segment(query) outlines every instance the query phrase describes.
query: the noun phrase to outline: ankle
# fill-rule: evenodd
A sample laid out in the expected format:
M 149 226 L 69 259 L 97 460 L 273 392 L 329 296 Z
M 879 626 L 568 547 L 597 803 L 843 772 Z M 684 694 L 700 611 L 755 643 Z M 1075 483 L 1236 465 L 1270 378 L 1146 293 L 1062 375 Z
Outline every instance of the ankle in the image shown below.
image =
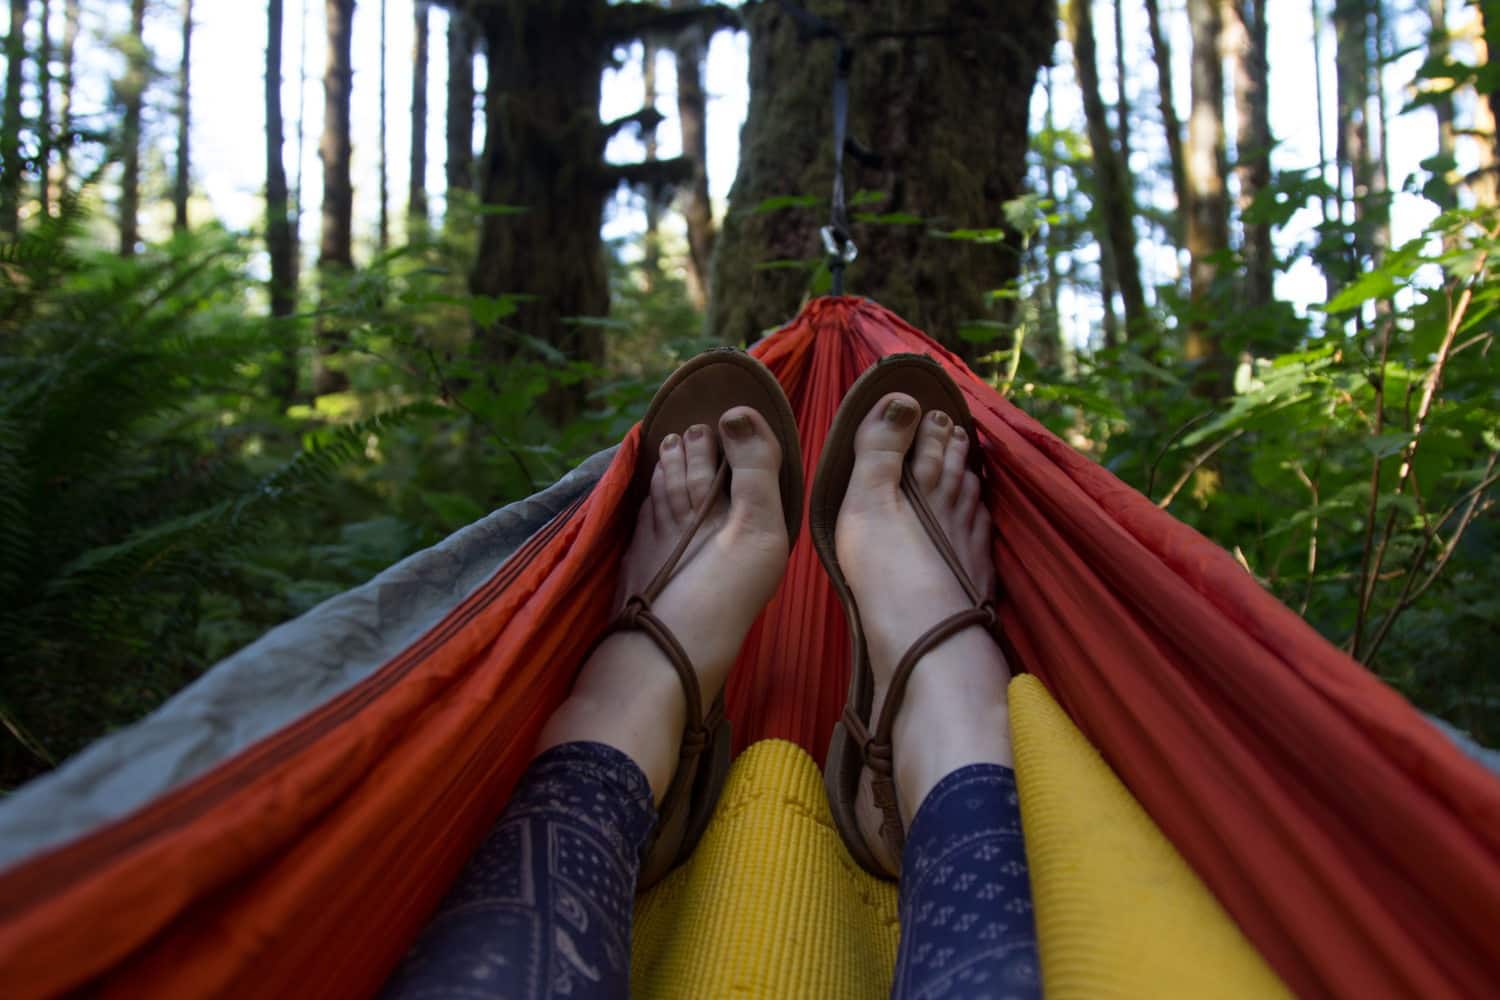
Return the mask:
M 893 757 L 904 822 L 909 825 L 924 798 L 940 780 L 961 767 L 983 762 L 1013 767 L 1007 693 L 1010 671 L 994 639 L 977 627 L 957 635 L 921 659 L 915 667 L 892 730 Z

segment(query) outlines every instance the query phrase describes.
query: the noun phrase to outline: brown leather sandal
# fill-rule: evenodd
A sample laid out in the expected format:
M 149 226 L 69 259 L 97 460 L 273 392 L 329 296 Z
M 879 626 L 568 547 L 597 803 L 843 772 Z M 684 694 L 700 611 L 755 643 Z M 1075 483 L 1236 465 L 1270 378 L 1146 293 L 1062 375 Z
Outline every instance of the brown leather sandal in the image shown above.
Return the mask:
M 844 397 L 825 442 L 811 494 L 808 524 L 816 550 L 843 604 L 850 629 L 852 663 L 849 691 L 841 720 L 835 725 L 824 770 L 825 784 L 834 821 L 854 859 L 869 872 L 882 878 L 897 878 L 905 835 L 893 778 L 891 732 L 910 674 L 920 658 L 950 637 L 976 624 L 992 629 L 997 624 L 991 595 L 981 594 L 970 579 L 912 477 L 909 458 L 902 471 L 901 488 L 936 547 L 975 606 L 939 621 L 912 644 L 895 669 L 879 719 L 869 723 L 875 686 L 858 607 L 837 560 L 834 527 L 847 490 L 855 459 L 855 432 L 876 402 L 890 392 L 904 392 L 917 400 L 924 414 L 936 408 L 946 413 L 977 443 L 972 417 L 958 387 L 938 363 L 925 355 L 901 354 L 886 357 L 864 373 Z M 859 827 L 854 803 L 862 769 L 872 771 L 872 793 L 883 818 L 879 834 L 898 867 L 889 869 L 867 844 Z M 978 447 L 970 450 L 971 465 L 979 472 Z
M 685 532 L 650 583 L 640 593 L 632 595 L 598 641 L 619 630 L 640 630 L 653 639 L 679 674 L 686 700 L 686 725 L 676 771 L 659 808 L 659 822 L 643 855 L 637 890 L 649 888 L 691 853 L 710 821 L 730 766 L 731 728 L 725 716 L 722 691 L 705 713 L 697 677 L 689 656 L 667 626 L 652 612 L 652 605 L 675 573 L 683 555 L 720 495 L 728 492 L 731 469 L 722 457 L 707 501 L 695 513 Z M 645 501 L 663 437 L 700 423 L 716 428 L 721 414 L 737 405 L 751 406 L 763 416 L 780 443 L 782 458 L 779 486 L 790 544 L 795 542 L 801 520 L 803 492 L 801 453 L 795 418 L 779 382 L 758 360 L 741 351 L 724 347 L 698 355 L 676 371 L 659 389 L 642 421 L 640 447 L 631 494 L 636 503 Z

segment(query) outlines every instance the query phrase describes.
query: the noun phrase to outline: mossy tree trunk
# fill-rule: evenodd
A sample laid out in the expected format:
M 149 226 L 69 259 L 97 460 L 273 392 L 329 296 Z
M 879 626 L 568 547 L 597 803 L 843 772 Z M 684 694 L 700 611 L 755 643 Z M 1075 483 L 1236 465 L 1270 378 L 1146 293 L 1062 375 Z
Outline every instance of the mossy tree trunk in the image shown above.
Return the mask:
M 1019 273 L 1018 241 L 983 243 L 935 238 L 930 231 L 1002 227 L 1004 203 L 1023 193 L 1029 103 L 1039 66 L 1048 61 L 1057 31 L 1052 0 L 1021 0 L 1004 6 L 975 0 L 827 0 L 807 6 L 852 34 L 936 28 L 938 36 L 863 42 L 854 56 L 850 86 L 850 136 L 879 157 L 878 163 L 846 162 L 848 191 L 878 194 L 860 211 L 921 217 L 921 224 L 853 224 L 860 259 L 848 270 L 847 291 L 876 299 L 962 354 L 973 358 L 981 348 L 957 336 L 964 323 L 992 317 L 986 293 L 1003 287 Z M 757 268 L 768 261 L 817 258 L 826 209 L 755 211 L 767 199 L 779 196 L 826 196 L 831 188 L 831 90 L 835 55 L 831 42 L 804 40 L 795 21 L 774 4 L 749 9 L 751 97 L 741 145 L 741 161 L 715 258 L 710 307 L 711 330 L 726 343 L 747 342 L 789 318 L 807 289 L 806 273 L 798 270 Z
M 655 115 L 647 109 L 616 122 L 601 122 L 598 114 L 602 70 L 614 47 L 653 32 L 662 38 L 697 23 L 724 26 L 733 23 L 734 12 L 713 6 L 677 11 L 651 3 L 608 4 L 601 0 L 500 0 L 474 7 L 488 54 L 487 126 L 479 189 L 485 207 L 471 289 L 479 295 L 525 295 L 518 311 L 498 326 L 477 331 L 487 356 L 499 364 L 530 351 L 527 342 L 544 343 L 570 360 L 599 364 L 605 359 L 601 326 L 590 321 L 606 314 L 609 302 L 605 253 L 600 234 L 604 201 L 622 182 L 659 189 L 686 181 L 692 169 L 686 158 L 620 165 L 607 165 L 602 157 L 608 137 L 623 126 L 642 124 Z M 569 420 L 583 408 L 589 387 L 576 382 L 550 390 L 541 401 L 542 412 L 556 421 Z

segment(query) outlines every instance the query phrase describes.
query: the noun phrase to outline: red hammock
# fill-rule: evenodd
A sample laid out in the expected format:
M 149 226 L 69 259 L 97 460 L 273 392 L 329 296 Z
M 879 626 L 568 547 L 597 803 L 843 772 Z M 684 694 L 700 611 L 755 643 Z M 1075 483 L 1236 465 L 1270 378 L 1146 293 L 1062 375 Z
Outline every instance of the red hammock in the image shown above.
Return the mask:
M 1004 627 L 1013 663 L 1039 676 L 1287 983 L 1305 995 L 1484 995 L 1500 980 L 1500 783 L 1458 751 L 1403 700 L 1266 593 L 1224 553 L 1060 441 L 981 382 L 957 358 L 880 306 L 853 298 L 823 298 L 754 350 L 782 381 L 800 422 L 808 483 L 838 401 L 863 368 L 889 352 L 928 352 L 950 367 L 973 407 L 991 475 Z M 633 517 L 621 504 L 638 444 L 633 430 L 594 491 L 548 525 L 427 635 L 347 693 L 131 815 L 0 874 L 0 980 L 11 997 L 84 988 L 159 995 L 346 995 L 376 990 L 499 813 L 544 719 L 563 697 L 586 646 L 611 612 L 614 570 Z M 751 634 L 728 687 L 728 705 L 740 746 L 771 736 L 794 740 L 820 760 L 846 691 L 847 635 L 839 607 L 805 536 L 797 542 L 781 589 Z

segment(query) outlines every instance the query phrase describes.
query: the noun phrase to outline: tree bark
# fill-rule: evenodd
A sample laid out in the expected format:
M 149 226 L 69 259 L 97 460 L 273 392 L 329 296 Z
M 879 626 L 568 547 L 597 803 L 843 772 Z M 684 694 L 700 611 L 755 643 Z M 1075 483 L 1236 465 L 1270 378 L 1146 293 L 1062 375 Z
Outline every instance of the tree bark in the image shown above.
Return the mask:
M 388 0 L 380 0 L 379 13 L 379 48 L 380 54 L 378 90 L 378 196 L 379 200 L 377 242 L 379 250 L 384 251 L 389 245 L 389 162 L 388 139 L 388 41 L 387 28 Z
M 1019 274 L 1019 242 L 1012 236 L 992 243 L 932 238 L 928 229 L 1003 228 L 1002 205 L 1023 192 L 1029 102 L 1039 66 L 1051 51 L 1056 35 L 1055 7 L 1047 0 L 1026 0 L 1002 6 L 965 0 L 830 0 L 817 11 L 854 32 L 941 25 L 938 37 L 881 39 L 864 43 L 853 59 L 849 132 L 879 157 L 868 163 L 846 161 L 847 190 L 878 195 L 864 210 L 921 217 L 922 225 L 860 224 L 856 205 L 854 233 L 860 256 L 847 275 L 851 291 L 874 297 L 970 360 L 989 350 L 958 336 L 965 323 L 994 317 L 987 292 L 1005 286 Z M 836 53 L 829 42 L 802 39 L 795 20 L 775 4 L 745 8 L 750 40 L 750 104 L 742 135 L 740 164 L 714 260 L 709 326 L 727 343 L 748 343 L 791 316 L 808 285 L 799 271 L 756 267 L 768 261 L 818 259 L 823 213 L 787 210 L 757 213 L 756 207 L 772 196 L 824 196 L 831 188 L 831 87 Z
M 1181 223 L 1189 201 L 1182 143 L 1182 127 L 1175 108 L 1171 70 L 1171 58 L 1170 49 L 1161 28 L 1158 0 L 1145 0 L 1148 22 L 1148 31 L 1151 39 L 1158 83 L 1159 98 L 1170 162 L 1174 190 L 1178 206 L 1178 238 L 1180 242 L 1186 237 Z
M 674 46 L 679 124 L 682 138 L 682 152 L 692 165 L 692 176 L 679 195 L 679 206 L 686 222 L 689 250 L 688 287 L 690 298 L 698 309 L 706 309 L 711 266 L 716 235 L 707 177 L 706 104 L 702 76 L 707 50 L 707 33 L 701 28 L 696 27 L 681 33 Z M 674 7 L 688 7 L 694 0 L 673 0 Z
M 296 242 L 289 214 L 287 178 L 284 163 L 284 125 L 281 100 L 282 70 L 283 0 L 268 0 L 265 88 L 266 143 L 266 239 L 271 268 L 268 290 L 272 319 L 285 321 L 295 313 L 297 276 Z M 272 393 L 284 403 L 290 403 L 296 394 L 296 361 L 293 341 L 283 331 L 290 331 L 284 322 L 276 328 L 283 345 L 284 361 L 271 372 Z
M 1355 278 L 1371 255 L 1371 236 L 1364 223 L 1366 200 L 1372 185 L 1367 114 L 1369 69 L 1365 0 L 1336 0 L 1333 12 L 1336 51 L 1335 55 L 1338 134 L 1336 140 L 1340 218 L 1351 231 L 1345 264 L 1336 281 L 1339 287 Z
M 448 67 L 446 123 L 447 155 L 445 168 L 447 191 L 469 191 L 473 189 L 474 53 L 472 27 L 469 14 L 463 7 L 456 5 L 450 8 L 448 31 Z
M 51 71 L 52 48 L 51 29 L 51 0 L 42 0 L 40 10 L 37 67 L 38 95 L 38 116 L 36 129 L 38 138 L 38 183 L 40 212 L 45 216 L 51 214 L 51 171 L 54 137 L 52 114 L 52 93 L 53 81 Z
M 1117 106 L 1116 110 L 1119 157 L 1128 177 L 1130 175 L 1131 136 L 1130 131 L 1130 103 L 1126 92 L 1127 70 L 1125 54 L 1125 36 L 1123 22 L 1123 0 L 1113 0 L 1112 4 L 1115 57 L 1115 67 L 1117 79 Z
M 643 88 L 642 111 L 647 113 L 641 125 L 645 162 L 655 162 L 658 158 L 658 120 L 653 114 L 658 96 L 656 66 L 660 47 L 649 37 L 643 40 L 643 56 L 642 60 Z M 660 275 L 661 256 L 660 248 L 661 195 L 657 190 L 647 189 L 645 193 L 645 224 L 643 264 L 648 290 Z
M 1270 185 L 1270 151 L 1272 143 L 1269 125 L 1266 0 L 1233 0 L 1228 6 L 1235 20 L 1232 53 L 1237 128 L 1235 173 L 1238 185 L 1238 205 L 1243 235 L 1242 257 L 1244 261 L 1243 302 L 1247 308 L 1258 308 L 1272 302 L 1274 261 L 1269 224 L 1247 218 L 1254 200 Z
M 174 210 L 174 230 L 179 232 L 185 231 L 189 227 L 188 204 L 190 189 L 191 52 L 193 0 L 183 0 L 183 9 L 181 31 L 181 58 L 179 70 L 179 93 L 178 152 L 173 196 Z
M 133 256 L 139 239 L 138 222 L 140 174 L 140 140 L 142 109 L 147 63 L 143 34 L 145 10 L 145 0 L 132 0 L 130 34 L 128 39 L 127 68 L 119 89 L 124 101 L 124 112 L 122 128 L 122 177 L 119 207 L 120 219 L 120 252 L 122 256 Z
M 1432 95 L 1432 105 L 1436 119 L 1438 156 L 1444 165 L 1441 181 L 1432 191 L 1433 199 L 1443 211 L 1449 211 L 1457 206 L 1456 193 L 1451 183 L 1456 164 L 1456 143 L 1454 105 L 1451 90 Z M 1446 6 L 1446 0 L 1429 0 L 1430 31 L 1428 38 L 1429 59 L 1443 59 L 1449 56 L 1450 48 Z
M 21 104 L 25 53 L 24 34 L 27 11 L 27 0 L 11 0 L 9 30 L 6 41 L 7 75 L 0 126 L 0 231 L 12 235 L 19 232 L 22 167 L 20 134 L 22 125 Z
M 351 148 L 350 131 L 351 49 L 354 0 L 325 0 L 327 35 L 324 82 L 324 122 L 320 150 L 323 169 L 323 202 L 318 267 L 325 279 L 352 269 L 352 185 L 350 167 Z M 337 353 L 348 337 L 336 324 L 324 322 L 319 329 L 320 362 L 315 388 L 319 395 L 342 390 L 348 386 L 347 375 L 327 366 L 327 358 Z
M 1209 319 L 1213 315 L 1219 259 L 1228 247 L 1228 224 L 1224 177 L 1223 70 L 1219 48 L 1222 25 L 1219 0 L 1187 0 L 1193 42 L 1192 65 L 1192 105 L 1185 162 L 1188 203 L 1186 234 L 1191 261 L 1190 284 L 1193 311 L 1188 326 L 1184 355 L 1201 372 L 1194 388 L 1212 398 L 1224 398 L 1230 393 L 1230 369 L 1216 325 Z
M 1134 227 L 1133 193 L 1126 167 L 1114 146 L 1105 106 L 1100 93 L 1096 57 L 1096 46 L 1090 0 L 1073 0 L 1069 7 L 1079 84 L 1082 95 L 1097 187 L 1097 211 L 1103 230 L 1101 244 L 1108 244 L 1108 261 L 1114 284 L 1120 292 L 1125 314 L 1125 330 L 1121 340 L 1146 330 L 1150 323 L 1141 282 Z
M 74 61 L 80 16 L 80 0 L 64 0 L 64 30 L 61 51 L 60 103 L 57 135 L 58 151 L 58 183 L 60 191 L 65 192 L 69 189 L 71 180 L 71 154 L 73 142 L 73 101 Z
M 416 0 L 414 7 L 413 83 L 412 88 L 410 165 L 408 199 L 408 237 L 427 231 L 428 209 L 426 185 L 427 159 L 426 154 L 427 136 L 429 38 L 429 7 L 426 0 Z

